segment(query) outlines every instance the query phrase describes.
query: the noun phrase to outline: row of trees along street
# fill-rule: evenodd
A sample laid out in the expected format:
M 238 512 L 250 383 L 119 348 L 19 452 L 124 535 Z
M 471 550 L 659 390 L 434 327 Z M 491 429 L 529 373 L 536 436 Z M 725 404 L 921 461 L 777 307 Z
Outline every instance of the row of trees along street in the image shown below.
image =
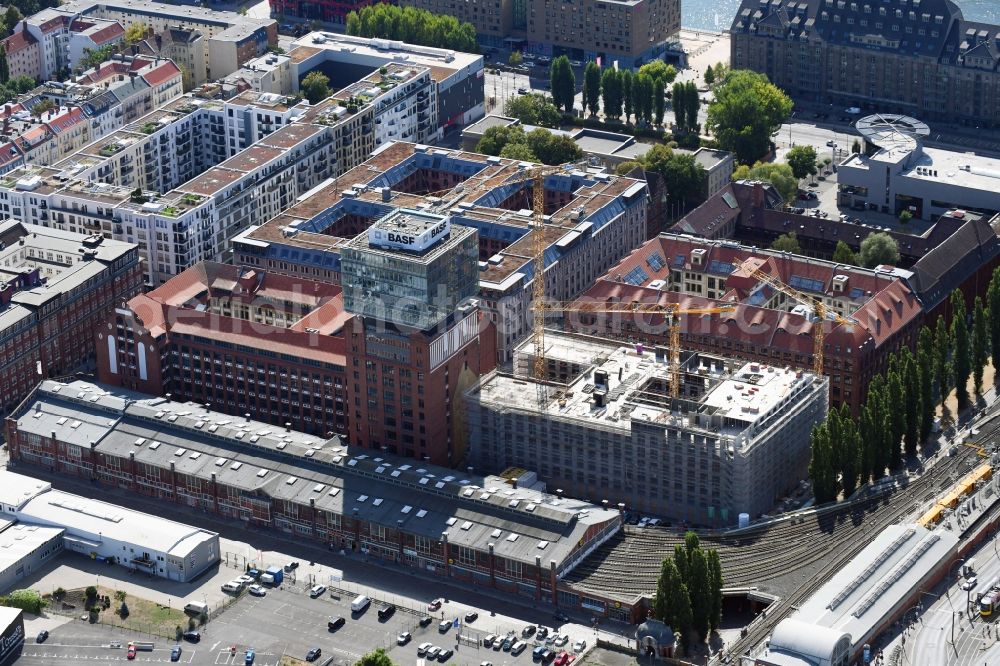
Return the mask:
M 991 358 L 1000 358 L 1000 272 L 999 268 L 992 276 L 985 301 L 977 295 L 970 314 L 963 292 L 956 290 L 950 296 L 952 315 L 950 327 L 943 316 L 938 318 L 935 325 L 922 327 L 914 351 L 905 346 L 889 357 L 887 372 L 874 376 L 869 385 L 866 401 L 856 418 L 845 405 L 831 409 L 829 417 L 812 430 L 810 472 L 817 504 L 834 501 L 841 495 L 846 499 L 862 484 L 899 470 L 906 456 L 915 456 L 920 445 L 927 442 L 932 432 L 936 413 L 939 408 L 943 425 L 952 419 L 947 398 L 954 391 L 958 411 L 970 406 L 969 379 L 975 396 L 982 395 L 985 369 Z

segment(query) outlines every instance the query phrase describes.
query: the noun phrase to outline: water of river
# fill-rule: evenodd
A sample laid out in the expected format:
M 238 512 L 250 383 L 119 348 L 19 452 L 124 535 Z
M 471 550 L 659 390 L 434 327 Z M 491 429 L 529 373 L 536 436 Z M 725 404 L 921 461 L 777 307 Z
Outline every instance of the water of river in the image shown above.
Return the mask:
M 723 30 L 728 28 L 740 4 L 740 0 L 682 0 L 682 24 L 684 28 L 715 30 Z M 964 17 L 968 20 L 977 21 L 995 24 L 1000 24 L 1000 0 L 955 0 L 962 10 Z

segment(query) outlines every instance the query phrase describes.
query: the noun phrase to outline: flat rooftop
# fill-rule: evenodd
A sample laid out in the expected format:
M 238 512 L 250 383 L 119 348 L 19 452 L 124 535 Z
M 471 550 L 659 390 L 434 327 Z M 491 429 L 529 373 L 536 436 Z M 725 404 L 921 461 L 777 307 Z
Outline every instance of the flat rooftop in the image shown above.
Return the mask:
M 405 43 L 400 41 L 352 36 L 338 33 L 320 31 L 306 34 L 294 42 L 290 52 L 293 62 L 301 63 L 323 53 L 322 58 L 337 63 L 339 53 L 349 54 L 350 60 L 356 62 L 363 60 L 376 65 L 394 63 L 403 66 L 410 64 L 431 67 L 431 77 L 439 82 L 455 73 L 469 68 L 473 70 L 483 68 L 483 59 L 482 55 Z
M 610 340 L 546 332 L 546 359 L 561 371 L 566 368 L 566 381 L 548 381 L 543 391 L 538 382 L 524 373 L 534 358 L 534 342 L 529 339 L 515 350 L 515 375 L 494 373 L 483 380 L 479 389 L 479 401 L 500 407 L 538 412 L 538 395 L 545 394 L 544 412 L 554 418 L 586 421 L 602 427 L 631 430 L 631 421 L 655 422 L 695 429 L 714 427 L 704 419 L 710 417 L 722 419 L 727 432 L 738 434 L 770 416 L 799 387 L 812 381 L 812 376 L 801 371 L 752 363 L 736 365 L 722 357 L 692 352 L 682 359 L 681 380 L 689 387 L 693 379 L 704 387 L 704 393 L 697 398 L 669 399 L 669 366 L 666 354 L 641 346 L 621 346 Z M 598 382 L 595 373 L 606 373 L 607 384 Z
M 26 556 L 30 555 L 43 545 L 63 535 L 65 531 L 63 528 L 19 523 L 8 526 L 0 532 L 0 572 L 6 572 L 12 567 L 21 563 Z
M 69 409 L 88 422 L 101 423 L 102 431 L 93 433 L 96 452 L 127 459 L 134 452 L 137 461 L 165 469 L 173 462 L 178 472 L 208 480 L 214 476 L 221 484 L 309 506 L 312 498 L 317 508 L 367 520 L 435 538 L 448 530 L 450 543 L 485 549 L 488 542 L 495 542 L 497 555 L 534 563 L 536 554 L 562 562 L 591 528 L 618 520 L 618 512 L 578 500 L 556 497 L 526 483 L 515 488 L 503 478 L 449 469 L 404 458 L 351 449 L 338 437 L 324 439 L 257 421 L 214 412 L 196 403 L 182 403 L 79 380 L 68 383 L 44 380 L 16 419 L 26 427 L 50 427 L 61 441 L 68 433 L 47 416 Z M 60 519 L 69 519 L 76 510 L 88 527 L 96 527 L 129 510 L 76 498 L 71 509 L 42 505 L 32 513 L 57 513 Z M 36 420 L 26 407 L 37 403 L 44 416 Z M 167 526 L 162 542 L 172 541 L 178 528 Z M 29 509 L 45 495 L 29 503 Z
M 98 543 L 103 536 L 127 543 L 139 543 L 161 552 L 183 556 L 190 550 L 194 542 L 216 538 L 216 534 L 205 530 L 112 504 L 56 490 L 51 490 L 35 497 L 16 513 L 18 520 L 25 523 L 64 528 L 73 535 L 86 535 Z M 0 485 L 6 484 L 11 477 L 22 476 L 6 470 L 0 470 Z
M 979 155 L 973 152 L 959 152 L 927 147 L 922 145 L 915 151 L 902 148 L 884 149 L 870 157 L 854 154 L 844 162 L 845 166 L 862 169 L 871 169 L 875 165 L 898 164 L 902 166 L 901 176 L 920 181 L 949 184 L 954 186 L 993 192 L 1000 192 L 1000 159 Z

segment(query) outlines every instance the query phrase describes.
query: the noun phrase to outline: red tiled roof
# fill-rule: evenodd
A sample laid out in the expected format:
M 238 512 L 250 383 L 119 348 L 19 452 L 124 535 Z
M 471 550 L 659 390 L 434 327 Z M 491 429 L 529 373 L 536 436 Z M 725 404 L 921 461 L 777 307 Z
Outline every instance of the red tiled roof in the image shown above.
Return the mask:
M 75 107 L 45 121 L 45 123 L 53 132 L 58 133 L 70 128 L 86 119 L 82 109 L 78 107 Z
M 116 22 L 90 35 L 91 40 L 97 45 L 101 46 L 113 41 L 118 38 L 124 35 L 125 29 L 118 23 Z
M 59 16 L 42 23 L 39 27 L 41 31 L 46 34 L 65 25 L 65 17 Z
M 160 65 L 142 75 L 150 86 L 157 86 L 171 79 L 180 77 L 181 73 L 178 67 L 170 60 L 166 60 Z
M 14 142 L 7 142 L 7 143 L 0 145 L 0 165 L 6 165 L 20 158 L 22 154 Z
M 37 41 L 31 34 L 26 31 L 22 31 L 13 34 L 3 40 L 3 43 L 7 54 L 12 54 L 38 43 Z

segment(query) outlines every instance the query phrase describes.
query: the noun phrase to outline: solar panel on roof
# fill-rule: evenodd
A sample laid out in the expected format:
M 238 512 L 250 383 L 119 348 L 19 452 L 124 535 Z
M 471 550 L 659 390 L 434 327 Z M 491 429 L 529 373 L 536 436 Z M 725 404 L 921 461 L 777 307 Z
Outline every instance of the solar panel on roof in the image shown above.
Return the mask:
M 712 260 L 709 265 L 708 272 L 725 275 L 729 275 L 733 272 L 734 266 L 732 263 L 716 260 Z
M 658 271 L 662 269 L 665 265 L 665 261 L 662 255 L 658 252 L 654 252 L 646 259 L 647 263 L 653 271 Z
M 676 268 L 684 265 L 685 261 L 685 254 L 679 254 L 675 256 L 673 264 Z
M 806 291 L 810 291 L 816 293 L 825 293 L 825 284 L 823 281 L 796 275 L 792 275 L 788 284 L 794 288 Z
M 640 267 L 636 267 L 623 277 L 623 282 L 635 286 L 640 286 L 649 280 L 648 274 Z
M 855 300 L 861 298 L 864 294 L 864 290 L 856 287 L 851 289 L 850 294 L 850 298 Z

